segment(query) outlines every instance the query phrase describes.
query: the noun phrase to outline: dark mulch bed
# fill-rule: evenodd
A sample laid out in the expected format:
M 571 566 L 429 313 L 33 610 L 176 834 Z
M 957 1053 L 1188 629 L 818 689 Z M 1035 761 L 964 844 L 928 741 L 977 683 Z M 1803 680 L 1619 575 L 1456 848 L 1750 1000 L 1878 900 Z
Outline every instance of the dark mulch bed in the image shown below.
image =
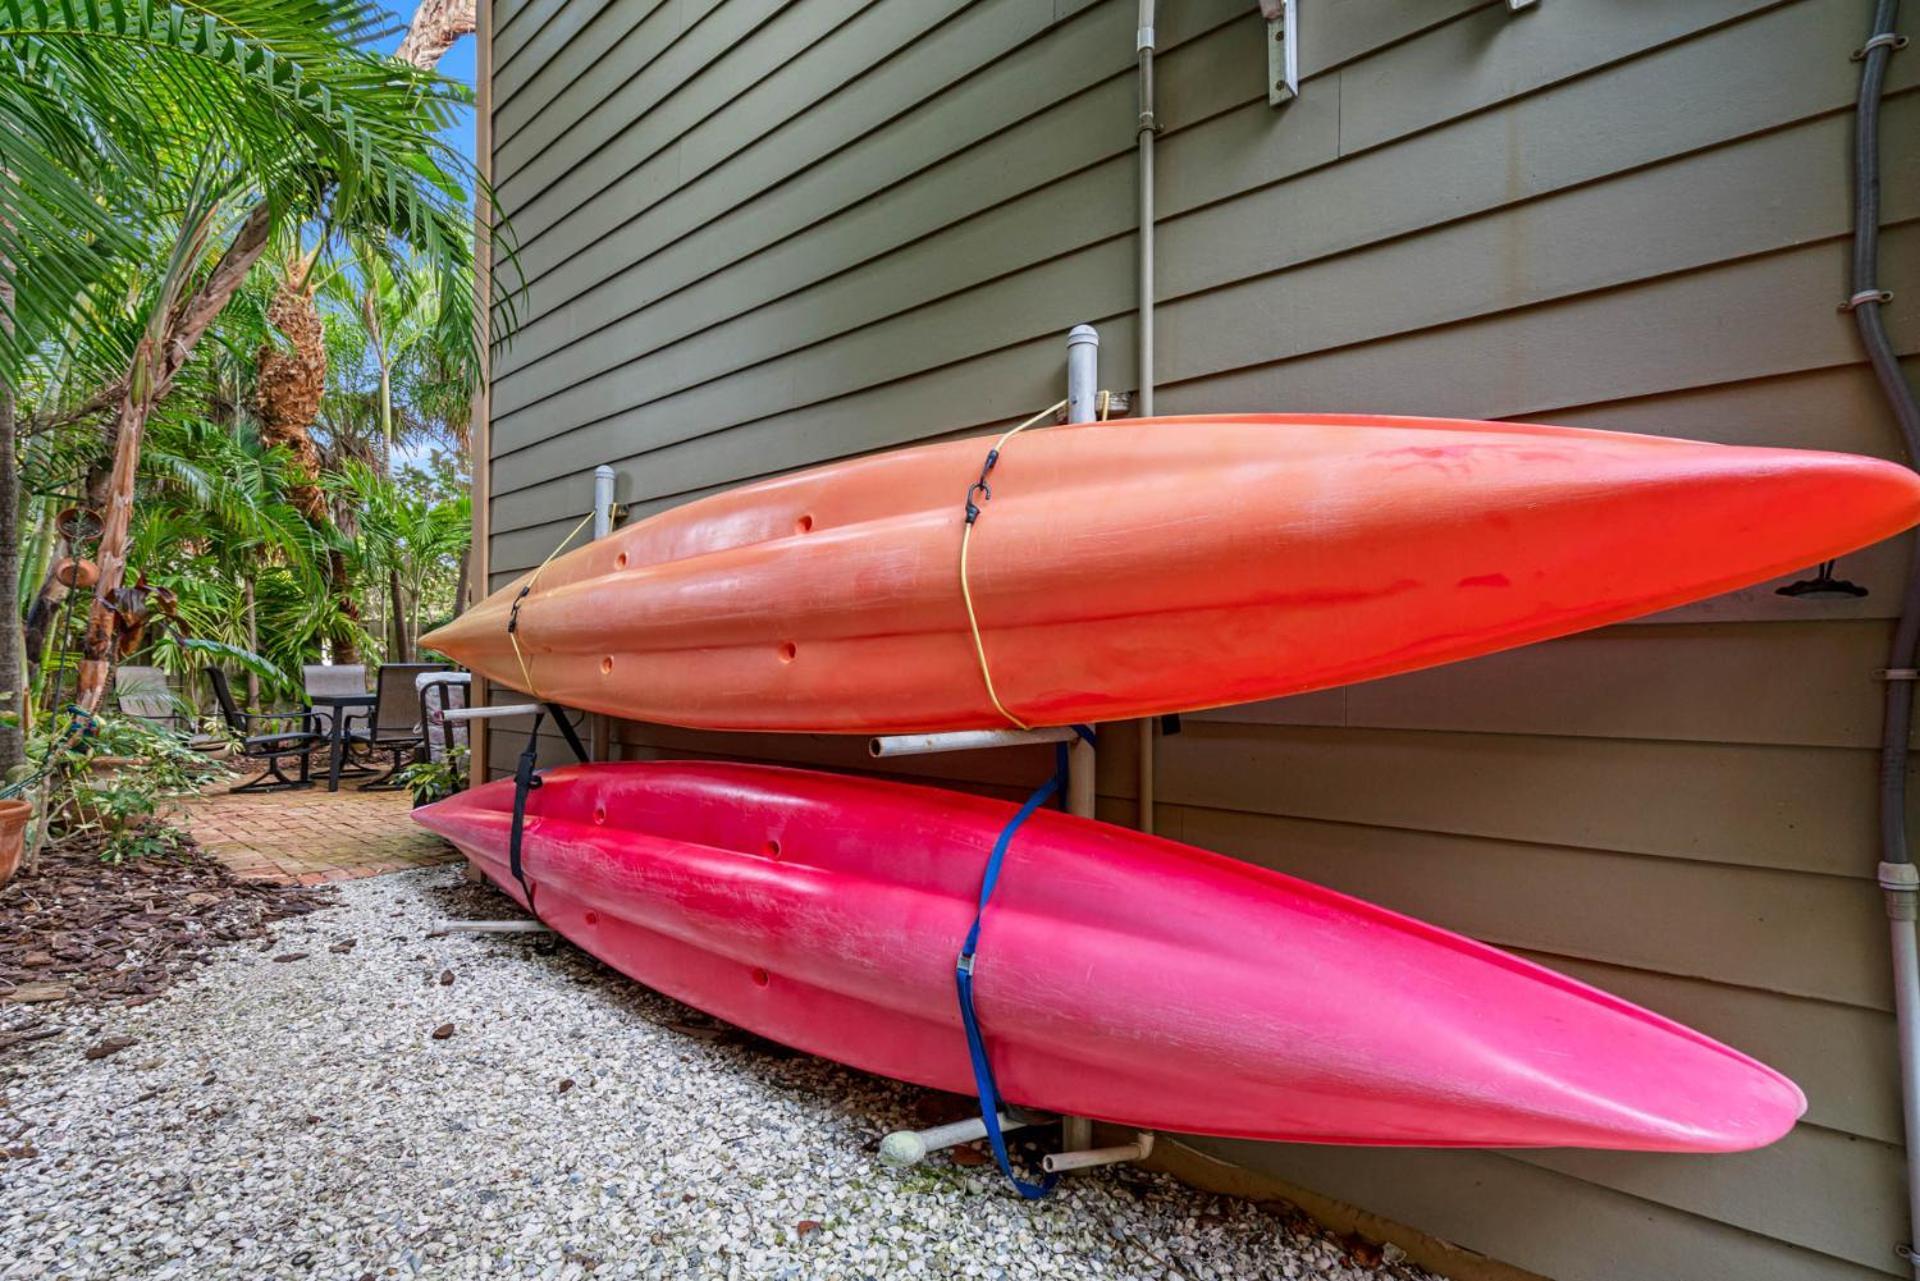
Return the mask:
M 82 1005 L 133 1005 L 148 1002 L 223 947 L 264 937 L 269 922 L 314 911 L 332 901 L 329 890 L 236 880 L 224 865 L 194 849 L 177 856 L 112 864 L 100 860 L 97 841 L 75 839 L 43 851 L 38 868 L 0 888 L 0 1054 L 49 1034 L 32 1008 L 62 1001 Z

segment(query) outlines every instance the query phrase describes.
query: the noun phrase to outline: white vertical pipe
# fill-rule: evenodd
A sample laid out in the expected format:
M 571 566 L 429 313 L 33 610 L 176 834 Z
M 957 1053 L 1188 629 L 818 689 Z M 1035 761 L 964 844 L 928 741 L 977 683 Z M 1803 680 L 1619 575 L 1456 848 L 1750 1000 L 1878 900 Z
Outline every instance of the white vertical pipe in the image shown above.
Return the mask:
M 1137 414 L 1146 418 L 1154 414 L 1155 359 L 1154 340 L 1155 278 L 1155 137 L 1158 127 L 1154 87 L 1155 23 L 1155 0 L 1140 0 L 1136 51 L 1138 58 L 1138 178 L 1137 353 L 1138 363 Z M 1154 831 L 1156 726 L 1152 717 L 1137 722 L 1137 827 L 1145 833 Z
M 1138 59 L 1138 106 L 1137 129 L 1138 166 L 1137 269 L 1138 280 L 1137 355 L 1139 372 L 1137 396 L 1137 414 L 1146 418 L 1154 414 L 1154 362 L 1155 138 L 1158 128 L 1154 87 L 1155 25 L 1155 0 L 1140 0 L 1136 51 Z
M 592 536 L 596 541 L 612 533 L 615 496 L 616 471 L 611 465 L 601 464 L 595 468 L 593 492 Z M 608 761 L 612 754 L 612 720 L 607 715 L 595 713 L 590 720 L 590 756 L 597 761 Z
M 1894 982 L 1897 1038 L 1902 1081 L 1903 1122 L 1909 1150 L 1908 1196 L 1910 1221 L 1914 1235 L 1920 1235 L 1920 1170 L 1916 1170 L 1911 1153 L 1920 1139 L 1920 939 L 1916 935 L 1916 916 L 1920 916 L 1920 873 L 1911 862 L 1880 862 L 1877 874 L 1889 923 Z M 1920 1240 L 1910 1244 L 1907 1262 L 1912 1274 L 1920 1279 Z
M 1920 1091 L 1911 1084 L 1920 1070 L 1920 947 L 1917 943 L 1915 922 L 1909 914 L 1905 919 L 1894 917 L 1890 923 L 1895 982 L 1896 1022 L 1902 1078 L 1909 1086 L 1903 1090 L 1903 1120 L 1909 1145 L 1920 1135 Z M 1908 1194 L 1910 1223 L 1920 1224 L 1920 1192 L 1910 1172 Z M 1910 1254 L 1907 1261 L 1914 1275 L 1920 1278 L 1920 1254 Z
M 1072 423 L 1093 422 L 1097 416 L 1099 334 L 1092 325 L 1081 324 L 1075 326 L 1068 335 L 1068 393 L 1067 422 Z
M 1094 327 L 1081 323 L 1069 332 L 1067 362 L 1068 384 L 1068 423 L 1093 422 L 1097 416 L 1099 336 Z M 1067 809 L 1073 814 L 1091 819 L 1095 813 L 1096 756 L 1093 746 L 1074 734 L 1069 745 Z M 1092 1147 L 1092 1127 L 1089 1119 L 1062 1117 L 1062 1142 L 1067 1151 L 1079 1151 Z
M 611 465 L 603 464 L 595 468 L 594 479 L 592 537 L 596 540 L 607 536 L 612 530 L 616 475 L 615 469 Z
M 1094 745 L 1076 735 L 1069 748 L 1068 812 L 1077 816 L 1088 818 L 1095 817 L 1096 754 Z
M 1073 423 L 1092 422 L 1097 417 L 1099 336 L 1094 326 L 1082 324 L 1071 329 L 1068 338 L 1068 422 Z M 1094 817 L 1096 764 L 1094 747 L 1075 734 L 1069 741 L 1068 808 L 1070 813 L 1089 818 Z

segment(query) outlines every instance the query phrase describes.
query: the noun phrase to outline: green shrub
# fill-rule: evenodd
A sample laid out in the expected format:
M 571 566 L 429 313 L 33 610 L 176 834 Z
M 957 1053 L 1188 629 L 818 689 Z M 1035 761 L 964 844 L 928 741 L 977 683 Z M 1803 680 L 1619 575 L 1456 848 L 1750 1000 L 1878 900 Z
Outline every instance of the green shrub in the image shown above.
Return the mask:
M 101 857 L 110 862 L 179 853 L 190 845 L 187 836 L 170 822 L 171 802 L 196 791 L 223 771 L 219 763 L 192 748 L 179 736 L 134 717 L 105 713 L 98 715 L 87 733 L 76 738 L 64 716 L 39 728 L 29 741 L 29 757 L 57 783 L 46 800 L 46 820 L 53 839 L 93 834 L 101 839 Z
M 399 779 L 411 792 L 415 808 L 452 795 L 464 774 L 464 764 L 468 755 L 468 748 L 456 744 L 444 760 L 425 760 L 414 763 L 400 773 Z

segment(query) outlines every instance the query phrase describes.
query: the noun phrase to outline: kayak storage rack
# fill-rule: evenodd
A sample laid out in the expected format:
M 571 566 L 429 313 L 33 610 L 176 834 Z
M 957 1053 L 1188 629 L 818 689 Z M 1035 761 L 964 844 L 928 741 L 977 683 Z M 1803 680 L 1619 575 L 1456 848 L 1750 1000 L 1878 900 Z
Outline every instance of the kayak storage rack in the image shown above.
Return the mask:
M 1066 761 L 1065 801 L 1068 813 L 1091 820 L 1095 816 L 1096 751 L 1092 738 L 1073 725 L 1048 727 L 985 729 L 872 736 L 868 741 L 869 756 L 880 759 L 1040 745 L 1065 745 Z M 1153 1149 L 1153 1134 L 1139 1131 L 1131 1143 L 1094 1149 L 1091 1120 L 1061 1115 L 1062 1151 L 1044 1156 L 1041 1167 L 1048 1175 L 1144 1159 Z M 884 1165 L 910 1167 L 933 1152 L 990 1137 L 985 1115 L 950 1124 L 888 1133 L 880 1144 L 879 1157 Z M 1079 325 L 1069 333 L 1067 422 L 1088 422 L 1104 416 L 1098 379 L 1098 335 L 1091 325 Z M 1053 1118 L 1009 1106 L 997 1110 L 998 1130 L 1004 1132 L 1049 1123 Z

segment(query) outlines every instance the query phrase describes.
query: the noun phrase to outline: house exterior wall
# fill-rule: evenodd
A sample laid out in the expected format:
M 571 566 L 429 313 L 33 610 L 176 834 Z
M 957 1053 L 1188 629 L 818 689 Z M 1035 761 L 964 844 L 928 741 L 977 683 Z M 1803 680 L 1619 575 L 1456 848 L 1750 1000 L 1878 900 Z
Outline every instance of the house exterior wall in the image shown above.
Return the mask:
M 1873 589 L 1864 601 L 1790 600 L 1758 588 L 1629 625 L 1404 678 L 1190 717 L 1159 749 L 1158 821 L 1164 834 L 1321 881 L 1514 950 L 1693 1024 L 1786 1070 L 1808 1090 L 1807 1121 L 1765 1152 L 1706 1158 L 1570 1152 L 1389 1152 L 1195 1140 L 1198 1148 L 1562 1281 L 1652 1277 L 1846 1279 L 1902 1274 L 1905 1193 L 1883 918 L 1872 877 L 1878 683 L 1905 553 L 1889 546 L 1846 558 L 1840 572 Z M 610 461 L 636 517 L 754 477 L 1020 418 L 1062 396 L 1065 331 L 1082 320 L 1100 326 L 1105 386 L 1134 385 L 1134 0 L 507 0 L 491 15 L 488 162 L 527 285 L 521 330 L 495 364 L 484 440 L 488 579 L 496 587 L 541 561 L 590 505 L 592 467 Z M 1548 0 L 1514 15 L 1502 0 L 1302 0 L 1301 97 L 1278 111 L 1265 102 L 1264 27 L 1249 0 L 1171 0 L 1160 7 L 1158 410 L 1338 410 L 1508 418 L 1898 457 L 1898 444 L 1845 318 L 1850 119 L 1866 0 Z M 1920 58 L 1894 58 L 1886 110 L 1883 274 L 1900 352 L 1920 347 Z M 733 756 L 876 769 L 857 741 L 700 733 L 622 724 L 624 754 Z M 1041 754 L 912 760 L 893 772 L 1015 794 L 1046 772 Z M 1102 740 L 1101 816 L 1133 820 L 1135 743 L 1129 731 Z

